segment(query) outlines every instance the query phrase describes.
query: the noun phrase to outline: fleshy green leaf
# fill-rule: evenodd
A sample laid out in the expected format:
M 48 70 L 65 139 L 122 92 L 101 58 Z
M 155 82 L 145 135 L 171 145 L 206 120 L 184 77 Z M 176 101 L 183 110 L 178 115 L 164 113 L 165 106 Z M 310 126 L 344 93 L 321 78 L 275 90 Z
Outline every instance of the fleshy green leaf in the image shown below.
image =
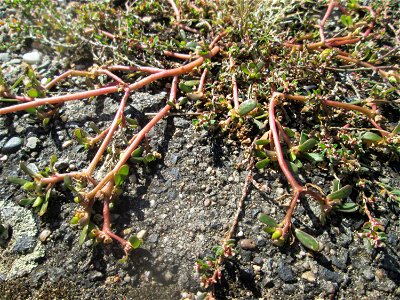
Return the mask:
M 36 187 L 36 186 L 35 182 L 29 182 L 29 181 L 25 183 L 22 187 L 25 191 L 33 191 Z
M 305 143 L 308 139 L 308 135 L 303 131 L 302 130 L 300 137 L 299 145 L 300 144 L 301 144 Z
M 332 182 L 332 193 L 336 192 L 337 191 L 341 188 L 340 181 L 336 179 L 335 178 Z
M 33 88 L 32 88 L 28 90 L 27 95 L 32 98 L 36 98 L 39 97 L 39 93 L 37 89 Z
M 306 158 L 312 162 L 320 162 L 324 161 L 324 156 L 322 154 L 318 153 L 303 153 L 302 155 Z
M 123 185 L 122 184 L 128 175 L 129 173 L 129 166 L 125 164 L 126 165 L 123 165 L 115 175 L 114 178 L 116 187 L 117 186 Z
M 83 245 L 84 241 L 85 242 L 87 235 L 89 227 L 89 226 L 87 223 L 85 226 L 84 225 L 80 234 L 79 241 L 79 245 Z
M 32 205 L 32 207 L 37 207 L 43 204 L 44 200 L 44 198 L 40 196 L 38 196 L 35 200 Z
M 24 179 L 13 176 L 8 176 L 7 179 L 7 181 L 13 184 L 21 185 L 22 186 L 28 182 L 30 181 Z
M 277 222 L 273 219 L 272 218 L 265 214 L 260 214 L 258 217 L 259 221 L 263 223 L 269 227 L 273 228 L 277 227 Z
M 351 194 L 352 190 L 352 186 L 351 185 L 347 185 L 343 187 L 335 192 L 332 193 L 327 196 L 328 201 L 329 200 L 332 200 L 343 199 L 347 197 Z
M 47 211 L 48 206 L 49 202 L 49 200 L 46 195 L 46 198 L 42 205 L 41 206 L 39 213 L 39 216 L 43 216 Z
M 362 140 L 365 141 L 375 142 L 379 142 L 383 139 L 382 138 L 380 135 L 370 132 L 365 132 L 361 137 Z
M 317 252 L 321 250 L 322 247 L 321 246 L 317 239 L 305 232 L 298 229 L 295 229 L 295 235 L 296 237 L 300 242 L 303 246 L 309 249 Z
M 400 131 L 400 121 L 394 129 L 393 128 L 392 134 L 398 134 Z
M 284 130 L 286 133 L 290 138 L 294 137 L 295 133 L 294 131 L 287 127 L 285 127 Z
M 301 152 L 305 152 L 314 148 L 318 141 L 313 138 L 310 139 L 306 140 L 305 142 L 298 146 L 298 150 Z
M 257 101 L 252 99 L 250 99 L 245 101 L 240 104 L 238 110 L 238 114 L 241 116 L 243 116 L 247 114 L 252 111 L 252 110 L 256 108 L 257 104 Z
M 334 206 L 334 210 L 342 212 L 347 213 L 355 212 L 359 210 L 359 206 L 356 203 L 352 202 L 347 202 L 342 204 Z
M 263 140 L 261 139 L 256 141 L 256 145 L 266 145 L 270 143 L 270 140 L 267 139 Z
M 21 161 L 20 164 L 20 169 L 25 173 L 30 176 L 34 178 L 42 178 L 42 176 L 34 171 L 32 168 L 28 167 L 25 163 Z
M 270 158 L 266 158 L 256 163 L 255 165 L 257 169 L 262 169 L 266 167 L 269 163 L 270 162 Z
M 27 206 L 32 205 L 32 203 L 36 200 L 34 199 L 22 198 L 24 199 L 19 200 L 18 203 L 21 206 Z
M 131 245 L 133 249 L 135 249 L 139 248 L 142 242 L 138 237 L 134 235 L 129 238 L 129 242 Z
M 139 147 L 134 150 L 131 155 L 131 157 L 139 157 L 141 156 L 143 152 L 143 148 L 139 146 Z

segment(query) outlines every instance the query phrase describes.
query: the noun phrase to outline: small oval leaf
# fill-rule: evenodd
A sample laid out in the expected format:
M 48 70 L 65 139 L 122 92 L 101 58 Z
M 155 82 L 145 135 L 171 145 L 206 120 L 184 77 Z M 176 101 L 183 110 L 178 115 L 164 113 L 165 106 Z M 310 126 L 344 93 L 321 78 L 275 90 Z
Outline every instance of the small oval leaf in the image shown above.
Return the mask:
M 332 200 L 343 199 L 347 197 L 351 194 L 352 190 L 352 186 L 351 185 L 347 185 L 333 193 L 329 194 L 327 197 L 328 200 Z
M 267 215 L 265 214 L 260 214 L 258 217 L 259 221 L 263 223 L 269 227 L 277 227 L 277 222 L 273 219 Z
M 243 116 L 247 114 L 252 111 L 252 110 L 256 108 L 257 104 L 257 101 L 252 99 L 249 99 L 240 104 L 238 110 L 238 114 L 241 116 Z
M 314 148 L 318 141 L 313 138 L 310 139 L 306 140 L 305 142 L 298 146 L 298 150 L 301 152 L 305 152 Z
M 270 158 L 266 158 L 256 163 L 255 165 L 257 169 L 262 169 L 266 167 L 269 163 L 270 162 Z
M 130 243 L 133 249 L 135 249 L 139 248 L 142 242 L 141 241 L 137 236 L 131 236 L 129 239 L 129 243 Z
M 314 238 L 314 237 L 307 233 L 298 229 L 295 229 L 295 235 L 296 237 L 300 242 L 303 246 L 309 249 L 317 252 L 321 250 L 322 247 L 321 246 L 317 239 Z
M 359 210 L 359 206 L 356 203 L 352 202 L 347 202 L 342 204 L 334 206 L 334 210 L 342 212 L 347 213 L 355 212 Z
M 24 179 L 12 176 L 8 176 L 7 179 L 7 181 L 13 184 L 21 185 L 22 186 L 26 183 L 30 181 Z
M 362 140 L 365 141 L 375 142 L 379 142 L 383 139 L 382 138 L 380 135 L 370 132 L 365 132 L 361 137 Z

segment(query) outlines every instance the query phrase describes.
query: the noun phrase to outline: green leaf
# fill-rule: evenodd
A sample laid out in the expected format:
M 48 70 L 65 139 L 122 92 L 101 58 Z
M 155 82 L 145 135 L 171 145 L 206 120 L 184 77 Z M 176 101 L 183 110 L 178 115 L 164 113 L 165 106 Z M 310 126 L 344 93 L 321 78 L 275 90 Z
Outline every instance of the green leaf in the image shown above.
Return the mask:
M 224 252 L 224 249 L 220 246 L 217 246 L 213 247 L 212 251 L 214 252 L 216 257 L 220 257 L 223 256 Z
M 324 161 L 324 156 L 322 154 L 318 153 L 303 153 L 302 155 L 307 159 L 311 161 L 312 162 L 320 162 Z
M 334 209 L 341 212 L 348 213 L 355 212 L 359 210 L 359 206 L 356 203 L 352 202 L 347 202 L 342 204 L 336 205 L 335 204 Z
M 21 161 L 20 164 L 20 169 L 25 173 L 30 176 L 34 178 L 42 178 L 42 176 L 34 171 L 34 170 L 31 169 L 33 168 L 28 167 L 25 163 Z
M 27 206 L 32 205 L 32 203 L 36 200 L 34 199 L 22 198 L 24 199 L 19 200 L 18 203 L 21 206 Z
M 341 187 L 340 181 L 338 179 L 334 179 L 332 182 L 332 193 L 333 193 L 339 190 Z
M 81 128 L 77 128 L 74 130 L 74 134 L 78 142 L 78 143 L 83 144 L 87 143 L 88 141 L 87 137 L 87 133 L 83 130 Z
M 376 142 L 380 142 L 382 139 L 382 137 L 377 134 L 370 132 L 365 132 L 361 137 L 362 140 L 365 141 Z
M 259 221 L 263 223 L 269 227 L 273 228 L 277 227 L 277 222 L 273 219 L 267 215 L 265 214 L 259 214 L 258 219 Z
M 39 97 L 39 93 L 37 89 L 33 88 L 32 88 L 28 90 L 27 95 L 32 98 L 36 98 Z
M 290 138 L 294 137 L 295 133 L 294 131 L 287 127 L 285 127 L 284 130 L 286 133 Z
M 398 134 L 400 131 L 400 121 L 394 129 L 393 128 L 392 134 Z
M 89 226 L 87 223 L 85 226 L 84 225 L 80 234 L 79 241 L 79 245 L 83 245 L 84 241 L 85 242 L 88 232 Z
M 247 64 L 242 64 L 241 67 L 242 72 L 246 75 L 249 75 L 250 73 L 250 72 L 247 66 L 245 65 Z
M 305 152 L 309 150 L 310 150 L 316 146 L 317 142 L 318 141 L 313 138 L 306 140 L 305 142 L 298 146 L 298 150 L 301 152 Z
M 254 152 L 255 156 L 259 158 L 264 159 L 268 157 L 266 152 L 261 150 L 257 150 L 257 148 Z
M 317 239 L 314 238 L 314 237 L 307 233 L 296 228 L 295 231 L 295 235 L 296 237 L 300 242 L 303 246 L 309 249 L 317 252 L 321 250 L 322 247 L 321 246 Z
M 142 155 L 143 151 L 143 147 L 140 146 L 134 150 L 131 155 L 131 157 L 140 157 Z
M 89 126 L 96 134 L 100 134 L 101 132 L 101 131 L 93 121 L 91 121 L 89 122 Z
M 266 145 L 270 143 L 270 140 L 267 139 L 263 140 L 261 139 L 256 141 L 256 145 Z
M 50 162 L 50 167 L 51 171 L 53 171 L 54 173 L 55 168 L 54 170 L 54 166 L 57 161 L 57 157 L 54 153 L 51 157 Z
M 24 179 L 13 176 L 8 176 L 7 179 L 7 181 L 13 184 L 21 185 L 22 186 L 29 182 L 29 181 Z
M 245 101 L 240 104 L 238 110 L 238 114 L 241 116 L 243 116 L 247 114 L 256 108 L 257 104 L 257 101 L 252 99 L 250 99 Z
M 37 110 L 36 108 L 29 108 L 25 109 L 26 113 L 27 111 L 28 113 L 33 115 L 36 114 Z
M 22 187 L 25 191 L 31 191 L 35 190 L 36 186 L 35 182 L 29 182 L 29 181 L 25 183 Z
M 308 139 L 308 135 L 303 131 L 302 131 L 300 136 L 300 140 L 299 144 L 301 144 L 305 143 Z
M 75 216 L 71 218 L 70 223 L 71 225 L 75 225 L 79 223 L 80 218 L 76 216 Z
M 268 158 L 266 158 L 256 163 L 255 165 L 257 169 L 262 169 L 266 167 L 269 163 L 270 162 L 270 158 L 266 157 Z
M 126 165 L 123 165 L 115 175 L 114 177 L 115 183 L 116 186 L 120 186 L 125 180 L 129 173 L 129 166 L 125 164 Z
M 349 27 L 351 27 L 353 24 L 353 20 L 351 16 L 349 15 L 342 15 L 340 19 L 344 26 Z
M 291 170 L 293 172 L 297 174 L 298 172 L 298 167 L 295 163 L 291 162 L 289 162 L 289 167 Z
M 335 192 L 332 193 L 327 196 L 327 199 L 330 200 L 343 199 L 347 197 L 351 194 L 352 190 L 352 186 L 351 185 L 347 185 L 343 187 Z
M 47 196 L 46 197 L 46 198 L 42 205 L 41 206 L 39 213 L 39 216 L 43 216 L 47 211 L 48 206 L 49 202 Z
M 138 237 L 134 235 L 129 238 L 129 242 L 131 245 L 133 249 L 135 249 L 139 248 L 142 243 L 142 242 Z
M 38 196 L 35 200 L 32 205 L 32 207 L 37 207 L 43 204 L 44 200 L 44 198 L 40 196 Z

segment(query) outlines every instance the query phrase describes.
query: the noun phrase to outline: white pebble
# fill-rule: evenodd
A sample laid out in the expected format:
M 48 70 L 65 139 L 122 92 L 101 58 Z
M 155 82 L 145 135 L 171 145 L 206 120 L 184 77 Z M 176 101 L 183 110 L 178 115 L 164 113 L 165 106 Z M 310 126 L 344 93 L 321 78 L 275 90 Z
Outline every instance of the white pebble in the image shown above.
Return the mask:
M 23 61 L 27 63 L 32 65 L 36 64 L 36 65 L 40 63 L 42 58 L 42 54 L 40 52 L 36 51 L 31 51 L 33 52 L 29 52 L 23 55 Z

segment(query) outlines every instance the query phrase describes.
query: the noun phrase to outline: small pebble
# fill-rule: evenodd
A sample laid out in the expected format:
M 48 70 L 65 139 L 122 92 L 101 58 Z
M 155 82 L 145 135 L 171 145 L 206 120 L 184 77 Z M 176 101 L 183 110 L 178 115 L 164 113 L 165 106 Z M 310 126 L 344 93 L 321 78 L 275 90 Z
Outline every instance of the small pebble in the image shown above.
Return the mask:
M 204 206 L 206 207 L 210 206 L 211 202 L 211 200 L 207 198 L 207 199 L 204 200 Z
M 239 245 L 242 249 L 247 250 L 254 250 L 256 247 L 256 242 L 252 239 L 243 239 L 239 241 Z
M 22 143 L 22 139 L 19 137 L 11 137 L 13 138 L 9 139 L 3 147 L 2 149 L 3 153 L 10 153 L 16 151 L 21 147 Z
M 308 281 L 309 282 L 315 282 L 316 278 L 313 272 L 309 271 L 305 272 L 301 275 L 301 279 L 302 278 Z
M 24 62 L 25 62 L 32 65 L 36 65 L 40 63 L 42 58 L 42 54 L 40 52 L 36 51 L 31 51 L 33 52 L 29 52 L 25 54 L 24 54 L 22 58 Z
M 3 53 L 0 53 L 0 61 L 3 62 L 7 62 L 10 60 L 10 56 L 9 53 L 5 52 L 1 52 Z
M 39 140 L 37 137 L 30 137 L 27 140 L 27 142 L 26 146 L 31 149 L 35 149 L 37 146 L 37 144 Z
M 39 237 L 38 237 L 41 242 L 45 242 L 49 236 L 50 236 L 51 232 L 49 229 L 45 229 L 40 233 Z

